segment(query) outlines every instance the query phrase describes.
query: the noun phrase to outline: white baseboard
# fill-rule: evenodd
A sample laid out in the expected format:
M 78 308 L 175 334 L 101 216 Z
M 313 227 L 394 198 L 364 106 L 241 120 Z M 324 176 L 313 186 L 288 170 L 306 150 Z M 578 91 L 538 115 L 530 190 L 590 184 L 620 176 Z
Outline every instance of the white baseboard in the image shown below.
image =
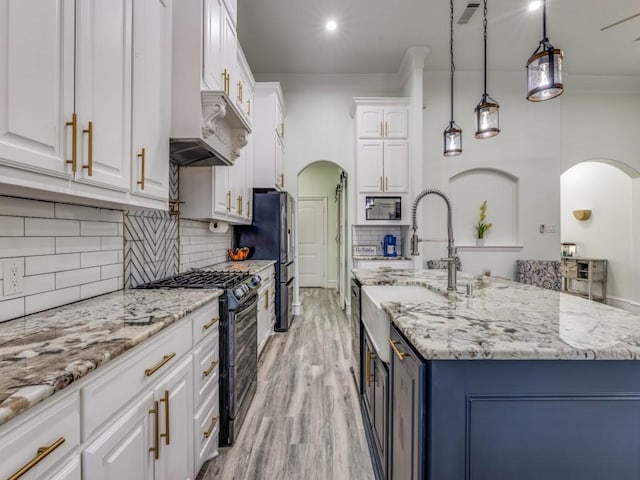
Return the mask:
M 296 315 L 300 315 L 301 313 L 301 304 L 299 303 L 293 303 L 292 308 L 293 306 L 293 314 Z
M 327 281 L 327 288 L 330 289 L 337 289 L 337 280 L 331 280 Z
M 345 312 L 350 318 L 351 314 L 351 305 L 349 300 L 346 300 L 347 297 L 345 297 L 345 308 Z
M 630 312 L 634 314 L 640 314 L 640 304 L 630 300 L 613 297 L 607 297 L 607 303 L 608 305 L 623 309 Z

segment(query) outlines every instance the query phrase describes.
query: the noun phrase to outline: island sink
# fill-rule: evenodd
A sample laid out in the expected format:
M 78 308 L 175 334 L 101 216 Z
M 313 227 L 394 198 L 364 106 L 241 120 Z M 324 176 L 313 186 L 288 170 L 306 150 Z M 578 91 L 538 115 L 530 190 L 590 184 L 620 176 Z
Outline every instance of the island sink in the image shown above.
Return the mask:
M 397 302 L 401 304 L 409 303 L 438 302 L 443 302 L 447 299 L 439 294 L 421 286 L 403 285 L 371 285 L 362 287 L 362 321 L 376 353 L 381 360 L 388 364 L 390 360 L 390 348 L 388 342 L 390 331 L 390 320 L 388 314 L 382 309 L 381 304 L 385 302 Z

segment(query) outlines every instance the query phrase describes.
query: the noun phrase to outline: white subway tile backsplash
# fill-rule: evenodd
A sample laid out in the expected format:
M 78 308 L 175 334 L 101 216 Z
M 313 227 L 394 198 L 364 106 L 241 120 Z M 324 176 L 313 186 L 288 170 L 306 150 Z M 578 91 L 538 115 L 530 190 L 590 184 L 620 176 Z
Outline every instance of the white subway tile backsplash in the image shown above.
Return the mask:
M 70 288 L 60 289 L 25 297 L 25 313 L 26 315 L 74 302 L 80 300 L 80 286 L 75 286 Z
M 123 223 L 123 212 L 119 210 L 101 209 L 100 212 L 100 220 L 104 222 L 108 222 Z
M 101 237 L 57 237 L 55 240 L 55 253 L 63 253 L 80 252 L 97 251 L 101 250 Z
M 14 257 L 51 254 L 55 252 L 55 237 L 0 237 L 0 258 Z
M 118 229 L 122 227 L 122 223 L 104 222 L 82 221 L 80 227 L 80 236 L 117 236 L 122 234 L 121 230 Z
M 80 268 L 80 253 L 73 253 L 69 254 L 62 254 L 26 257 L 25 266 L 25 275 L 34 275 L 42 273 L 65 271 Z
M 0 259 L 17 258 L 24 262 L 25 269 L 24 286 L 22 293 L 4 297 L 2 287 L 2 270 L 0 267 L 0 321 L 6 320 L 76 301 L 86 297 L 121 289 L 123 282 L 123 238 L 122 231 L 123 211 L 0 196 Z
M 119 276 L 123 276 L 124 272 L 123 271 L 123 267 L 122 263 L 117 263 L 119 264 L 108 265 L 100 267 L 101 271 L 100 278 L 104 280 L 117 277 Z
M 57 272 L 55 275 L 55 286 L 59 289 L 94 282 L 101 280 L 101 267 L 93 267 L 91 268 L 87 268 L 72 270 L 64 272 Z
M 99 208 L 57 203 L 55 204 L 55 218 L 60 219 L 86 220 L 93 221 L 101 221 L 101 211 Z
M 119 277 L 82 285 L 80 287 L 80 295 L 81 299 L 84 299 L 115 291 L 123 288 L 123 277 Z
M 124 242 L 122 236 L 116 236 L 112 237 L 110 236 L 108 237 L 101 237 L 101 250 L 115 250 L 124 248 Z
M 223 234 L 219 233 L 214 233 L 209 230 L 209 222 L 181 219 L 180 222 L 180 272 L 186 271 L 192 268 L 198 268 L 205 267 L 228 260 L 227 250 L 232 247 L 232 240 L 233 236 L 232 229 Z
M 75 220 L 44 219 L 38 218 L 25 218 L 25 235 L 32 237 L 42 236 L 44 237 L 51 236 L 55 237 L 70 236 L 78 236 L 80 233 L 80 222 Z
M 123 252 L 113 250 L 109 251 L 91 252 L 81 253 L 81 261 L 80 265 L 83 268 L 113 264 L 118 263 L 122 261 L 118 256 Z
M 22 217 L 0 216 L 0 236 L 24 236 L 24 227 L 25 219 Z
M 19 298 L 13 299 L 12 300 L 0 301 L 0 322 L 23 316 L 24 316 L 25 312 L 25 301 L 23 297 Z
M 20 198 L 12 197 L 0 196 L 0 215 L 5 215 L 27 217 L 52 218 L 54 217 L 54 203 Z

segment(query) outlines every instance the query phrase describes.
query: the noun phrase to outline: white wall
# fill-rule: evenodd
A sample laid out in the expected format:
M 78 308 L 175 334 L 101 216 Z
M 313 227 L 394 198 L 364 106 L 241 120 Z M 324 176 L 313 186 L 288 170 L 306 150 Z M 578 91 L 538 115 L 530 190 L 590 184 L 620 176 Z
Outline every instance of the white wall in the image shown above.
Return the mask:
M 633 248 L 632 238 L 633 224 L 640 223 L 640 217 L 634 223 L 632 205 L 633 200 L 632 187 L 632 178 L 617 168 L 600 162 L 586 162 L 577 165 L 565 172 L 561 178 L 562 195 L 561 199 L 562 241 L 576 243 L 579 257 L 608 259 L 608 276 L 607 295 L 614 301 L 640 303 L 640 293 L 633 282 L 634 275 L 632 262 Z M 591 219 L 584 221 L 577 221 L 571 212 L 582 209 L 592 210 Z
M 317 196 L 322 196 L 327 198 L 327 237 L 328 241 L 327 248 L 326 268 L 327 276 L 327 286 L 334 289 L 337 286 L 338 266 L 338 246 L 335 240 L 338 232 L 338 205 L 335 200 L 336 187 L 339 183 L 342 169 L 336 165 L 328 162 L 318 162 L 307 167 L 298 175 L 298 197 Z

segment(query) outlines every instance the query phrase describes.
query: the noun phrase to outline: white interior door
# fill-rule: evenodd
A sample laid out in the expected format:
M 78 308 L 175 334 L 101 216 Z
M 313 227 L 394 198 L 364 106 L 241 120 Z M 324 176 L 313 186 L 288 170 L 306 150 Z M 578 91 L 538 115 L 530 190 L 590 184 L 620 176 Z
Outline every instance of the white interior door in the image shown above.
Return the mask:
M 299 197 L 298 202 L 298 214 L 299 226 L 298 233 L 299 287 L 326 287 L 327 241 L 327 197 Z

